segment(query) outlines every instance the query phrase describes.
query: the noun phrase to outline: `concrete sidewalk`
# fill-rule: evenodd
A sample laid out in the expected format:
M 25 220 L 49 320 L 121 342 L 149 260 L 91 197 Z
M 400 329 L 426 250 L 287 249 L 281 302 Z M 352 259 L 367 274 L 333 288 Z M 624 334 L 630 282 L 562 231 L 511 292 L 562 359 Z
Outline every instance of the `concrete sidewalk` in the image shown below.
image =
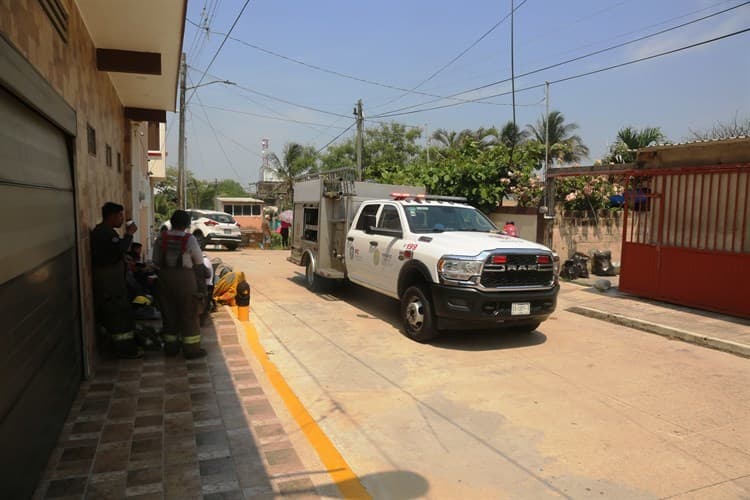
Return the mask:
M 587 280 L 579 280 L 563 283 L 559 307 L 574 313 L 681 340 L 746 357 L 750 357 L 750 320 L 675 305 L 636 297 L 619 291 L 615 286 L 608 291 L 600 291 L 591 286 L 599 277 L 593 276 Z

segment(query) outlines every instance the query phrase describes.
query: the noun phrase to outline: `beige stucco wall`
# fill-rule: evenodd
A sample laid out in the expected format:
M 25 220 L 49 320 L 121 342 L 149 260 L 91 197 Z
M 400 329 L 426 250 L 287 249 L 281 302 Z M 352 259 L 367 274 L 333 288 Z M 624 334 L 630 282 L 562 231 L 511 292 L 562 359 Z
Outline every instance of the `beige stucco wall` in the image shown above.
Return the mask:
M 577 251 L 588 255 L 595 250 L 603 251 L 607 250 L 611 251 L 613 262 L 621 262 L 622 234 L 622 212 L 618 212 L 617 216 L 610 215 L 594 218 L 585 214 L 580 217 L 558 215 L 554 222 L 552 247 L 560 256 L 562 260 L 569 258 Z
M 79 264 L 81 268 L 84 340 L 92 360 L 94 341 L 94 321 L 90 274 L 89 232 L 100 219 L 100 206 L 107 201 L 113 201 L 126 205 L 126 215 L 132 218 L 132 168 L 146 169 L 145 156 L 132 158 L 131 149 L 132 135 L 130 122 L 124 118 L 123 107 L 107 73 L 98 71 L 96 67 L 95 48 L 74 2 L 61 0 L 69 12 L 69 39 L 66 44 L 52 26 L 38 0 L 0 0 L 0 31 L 75 110 L 77 115 L 77 135 L 75 139 L 74 174 L 77 201 Z M 96 130 L 97 156 L 89 155 L 87 151 L 87 123 Z M 112 167 L 106 165 L 106 144 L 112 147 Z M 117 164 L 117 153 L 121 154 L 121 169 Z

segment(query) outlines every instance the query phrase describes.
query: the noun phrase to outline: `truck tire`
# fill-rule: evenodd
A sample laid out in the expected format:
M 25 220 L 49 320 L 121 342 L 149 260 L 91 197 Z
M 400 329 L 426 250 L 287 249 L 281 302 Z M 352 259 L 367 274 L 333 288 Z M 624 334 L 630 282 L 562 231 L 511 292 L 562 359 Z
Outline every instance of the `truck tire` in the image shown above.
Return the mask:
M 435 338 L 439 333 L 436 327 L 434 314 L 432 305 L 428 296 L 420 286 L 410 286 L 404 292 L 401 299 L 401 315 L 403 323 L 405 335 L 411 339 L 421 343 L 427 342 Z
M 305 273 L 305 282 L 306 286 L 310 291 L 315 292 L 319 292 L 323 291 L 326 287 L 327 283 L 326 279 L 320 276 L 315 273 L 315 267 L 313 259 L 308 259 L 306 266 Z

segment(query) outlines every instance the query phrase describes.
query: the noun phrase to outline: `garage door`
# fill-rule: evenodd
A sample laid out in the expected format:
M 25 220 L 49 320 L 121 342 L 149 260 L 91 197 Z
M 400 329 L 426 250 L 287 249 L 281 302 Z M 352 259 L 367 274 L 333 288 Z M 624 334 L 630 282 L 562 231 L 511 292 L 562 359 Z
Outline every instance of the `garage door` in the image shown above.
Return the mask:
M 74 199 L 70 156 L 66 137 L 59 129 L 0 87 L 0 222 L 0 396 L 0 473 L 6 498 L 29 496 L 45 466 L 78 389 L 82 373 L 80 323 L 75 240 Z

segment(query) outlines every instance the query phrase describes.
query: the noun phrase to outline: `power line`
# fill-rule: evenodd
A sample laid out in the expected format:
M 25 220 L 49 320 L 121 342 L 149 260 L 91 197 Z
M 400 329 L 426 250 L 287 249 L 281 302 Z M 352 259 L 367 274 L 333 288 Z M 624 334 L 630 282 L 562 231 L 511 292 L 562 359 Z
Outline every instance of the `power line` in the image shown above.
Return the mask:
M 274 120 L 313 126 L 319 127 L 343 129 L 345 127 L 339 127 L 326 124 L 297 120 L 289 118 L 276 117 L 272 116 L 237 110 L 209 105 L 204 105 L 204 108 L 213 109 L 234 113 L 239 114 Z
M 293 102 L 261 92 L 239 84 L 235 84 L 235 86 L 246 91 L 266 98 L 293 106 L 305 109 L 324 114 L 332 115 L 333 116 L 349 118 L 350 116 L 342 114 L 313 107 Z M 215 75 L 210 74 L 208 75 L 214 78 L 220 79 L 222 78 Z M 204 73 L 204 75 L 209 73 Z
M 450 99 L 458 101 L 463 101 L 464 99 L 443 96 L 431 93 L 401 87 L 377 81 L 367 79 L 344 73 L 339 71 L 326 68 L 313 64 L 288 56 L 240 39 L 229 35 L 229 39 L 241 44 L 259 51 L 311 69 L 340 77 L 384 88 L 431 97 L 443 99 Z M 195 26 L 200 26 L 197 24 L 186 17 L 187 22 Z M 219 35 L 226 35 L 225 33 L 214 31 L 210 32 Z M 483 104 L 496 105 L 500 105 L 497 103 L 488 102 Z
M 208 125 L 212 131 L 215 139 L 227 162 L 232 170 L 235 174 L 239 182 L 242 182 L 242 178 L 235 168 L 219 139 L 218 134 L 216 130 L 211 122 L 206 110 L 203 106 L 199 95 L 195 94 L 197 95 L 198 102 L 201 107 L 205 117 Z
M 376 107 L 382 107 L 397 101 L 406 96 L 412 93 L 417 89 L 426 83 L 431 80 L 450 66 L 495 30 L 517 10 L 525 4 L 529 0 L 523 0 L 519 5 L 514 8 L 499 21 L 483 34 L 476 40 L 452 59 L 408 91 Z
M 346 128 L 340 133 L 332 139 L 325 145 L 319 149 L 317 150 L 316 154 L 320 153 L 337 140 L 353 127 L 356 125 L 356 121 Z
M 718 41 L 748 32 L 750 28 L 747 28 L 713 38 L 685 46 L 617 64 L 578 74 L 547 82 L 550 84 L 555 84 L 595 74 L 614 69 L 672 54 Z M 377 115 L 377 117 L 382 118 L 405 115 L 428 111 L 461 105 L 465 103 L 451 103 L 443 105 L 409 111 L 399 112 Z M 546 83 L 542 83 L 515 90 L 518 92 L 544 87 Z M 491 98 L 508 95 L 512 92 L 507 91 L 476 99 L 482 99 Z
M 218 56 L 226 42 L 229 36 L 235 27 L 251 0 L 245 0 L 242 8 L 236 17 L 229 30 L 227 34 L 221 43 L 214 55 L 205 69 L 201 77 L 187 100 L 186 105 L 195 93 L 198 86 L 200 86 L 209 70 L 212 65 Z
M 742 3 L 714 13 L 668 28 L 646 35 L 610 46 L 553 64 L 517 75 L 516 78 L 520 78 L 528 76 L 597 55 L 656 36 L 693 24 L 744 6 L 750 4 L 750 0 Z M 448 97 L 452 97 L 482 90 L 511 81 L 511 78 L 504 78 L 504 79 L 493 82 L 452 94 Z M 436 99 L 417 104 L 403 107 L 381 114 L 384 115 L 407 110 L 440 101 Z M 472 102 L 479 102 L 484 99 L 495 97 L 495 95 L 478 98 L 473 100 L 469 99 Z M 508 95 L 504 93 L 499 95 Z

